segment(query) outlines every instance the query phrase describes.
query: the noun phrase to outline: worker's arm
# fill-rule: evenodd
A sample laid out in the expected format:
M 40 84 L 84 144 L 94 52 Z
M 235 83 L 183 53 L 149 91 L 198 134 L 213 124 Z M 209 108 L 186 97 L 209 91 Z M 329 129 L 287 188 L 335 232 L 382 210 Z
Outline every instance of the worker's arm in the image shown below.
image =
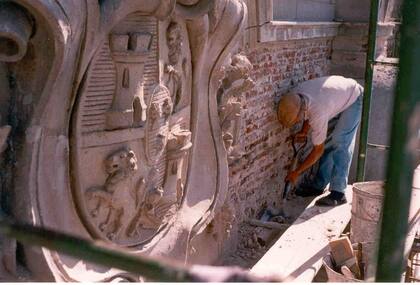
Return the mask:
M 322 155 L 324 150 L 324 144 L 319 144 L 321 145 L 315 145 L 312 150 L 310 154 L 307 157 L 302 163 L 302 164 L 298 166 L 296 170 L 289 172 L 285 179 L 286 181 L 290 181 L 291 183 L 295 185 L 299 176 L 306 170 L 316 163 Z

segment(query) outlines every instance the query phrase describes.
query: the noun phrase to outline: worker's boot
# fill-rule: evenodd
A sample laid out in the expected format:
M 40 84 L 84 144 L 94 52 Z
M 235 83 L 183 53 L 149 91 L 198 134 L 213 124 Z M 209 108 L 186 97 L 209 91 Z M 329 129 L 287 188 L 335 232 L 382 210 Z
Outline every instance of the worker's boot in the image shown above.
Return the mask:
M 331 191 L 329 195 L 321 198 L 315 202 L 315 205 L 318 206 L 336 206 L 344 204 L 347 202 L 346 198 L 344 194 L 344 193 L 339 192 L 335 191 Z
M 318 189 L 308 186 L 304 186 L 299 188 L 295 191 L 295 194 L 298 196 L 305 197 L 318 196 L 323 194 L 325 190 L 326 189 Z

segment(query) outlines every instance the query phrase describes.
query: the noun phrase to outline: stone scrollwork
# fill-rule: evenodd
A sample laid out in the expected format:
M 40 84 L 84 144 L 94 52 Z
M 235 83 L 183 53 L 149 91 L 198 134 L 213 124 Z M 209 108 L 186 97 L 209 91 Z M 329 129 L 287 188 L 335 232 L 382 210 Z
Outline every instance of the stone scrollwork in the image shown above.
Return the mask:
M 220 122 L 224 144 L 228 155 L 229 164 L 242 156 L 241 152 L 239 149 L 238 140 L 240 128 L 242 105 L 242 98 L 244 93 L 252 88 L 255 84 L 252 79 L 248 78 L 252 69 L 252 65 L 244 54 L 237 54 L 232 57 L 230 64 L 223 68 L 224 77 L 221 82 L 218 92 L 217 101 L 218 99 L 218 109 Z
M 187 239 L 195 235 L 223 201 L 227 186 L 227 167 L 218 121 L 220 117 L 226 149 L 232 155 L 237 139 L 235 132 L 239 125 L 240 95 L 251 83 L 245 75 L 249 68 L 243 60 L 234 58 L 225 71 L 225 78 L 220 85 L 216 74 L 238 42 L 247 18 L 245 2 L 236 0 L 91 0 L 0 0 L 0 146 L 11 182 L 1 183 L 11 189 L 10 214 L 23 222 L 54 229 L 90 239 L 100 239 L 110 244 L 127 247 L 134 252 L 185 260 Z M 24 265 L 36 281 L 99 281 L 117 279 L 121 272 L 46 249 L 41 251 L 23 245 Z M 192 205 L 200 205 L 194 217 L 184 217 Z M 17 260 L 10 254 L 11 265 Z M 16 247 L 12 245 L 10 252 L 15 252 Z
M 3 1 L 0 4 L 0 19 L 1 23 L 0 28 L 0 62 L 16 62 L 22 59 L 26 55 L 29 40 L 33 32 L 33 21 L 29 15 L 28 15 L 23 7 L 8 1 Z

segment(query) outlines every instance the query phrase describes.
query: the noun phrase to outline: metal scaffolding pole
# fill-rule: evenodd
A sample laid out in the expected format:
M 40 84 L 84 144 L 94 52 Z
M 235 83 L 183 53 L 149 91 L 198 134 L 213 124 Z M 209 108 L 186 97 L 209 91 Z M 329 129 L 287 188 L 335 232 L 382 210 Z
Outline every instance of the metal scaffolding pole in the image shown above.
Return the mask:
M 365 74 L 365 80 L 363 102 L 362 116 L 361 120 L 360 129 L 360 135 L 358 155 L 357 166 L 357 171 L 356 180 L 360 182 L 364 181 L 365 175 L 365 169 L 367 150 L 368 133 L 369 123 L 369 118 L 371 102 L 373 76 L 375 60 L 377 27 L 379 4 L 379 0 L 371 0 L 368 46 Z
M 405 241 L 408 230 L 408 216 L 411 197 L 413 172 L 415 167 L 417 153 L 416 149 L 419 143 L 420 107 L 420 77 L 419 73 L 420 59 L 420 0 L 405 0 L 403 7 L 403 19 L 401 29 L 401 44 L 400 63 L 393 114 L 391 138 L 391 146 L 388 158 L 387 171 L 387 180 L 385 184 L 385 193 L 381 233 L 380 237 L 376 278 L 376 282 L 399 282 L 404 268 L 404 259 L 403 254 Z

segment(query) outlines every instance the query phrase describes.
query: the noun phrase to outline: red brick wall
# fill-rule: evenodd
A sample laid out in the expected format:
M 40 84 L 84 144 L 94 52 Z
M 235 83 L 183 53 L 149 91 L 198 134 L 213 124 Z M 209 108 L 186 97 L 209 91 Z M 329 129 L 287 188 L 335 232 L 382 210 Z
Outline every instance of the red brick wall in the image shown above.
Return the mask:
M 328 75 L 331 52 L 331 39 L 316 39 L 291 42 L 269 44 L 247 51 L 246 54 L 254 67 L 251 77 L 256 83 L 254 88 L 245 94 L 243 101 L 242 122 L 240 137 L 239 141 L 245 154 L 239 161 L 230 165 L 229 195 L 227 199 L 226 205 L 234 215 L 234 225 L 238 225 L 247 218 L 255 218 L 258 212 L 268 205 L 275 206 L 280 199 L 284 184 L 283 181 L 287 171 L 287 165 L 291 158 L 291 148 L 285 141 L 289 134 L 289 130 L 284 130 L 277 121 L 276 106 L 281 95 L 294 84 L 300 81 L 322 76 Z M 232 229 L 232 235 L 235 236 L 236 229 Z

